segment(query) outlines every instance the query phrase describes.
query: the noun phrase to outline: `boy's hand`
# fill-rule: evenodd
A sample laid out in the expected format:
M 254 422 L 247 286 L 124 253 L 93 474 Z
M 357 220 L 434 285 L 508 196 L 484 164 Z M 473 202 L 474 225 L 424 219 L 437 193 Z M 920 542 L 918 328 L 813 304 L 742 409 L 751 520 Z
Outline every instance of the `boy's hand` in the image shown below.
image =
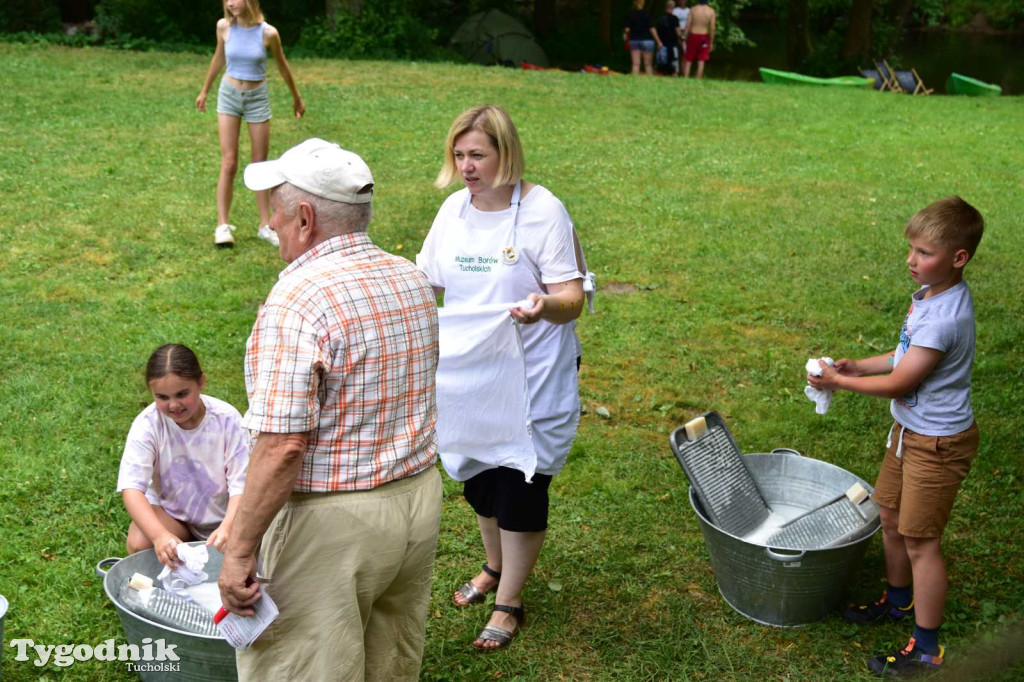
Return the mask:
M 157 556 L 161 563 L 173 569 L 178 568 L 181 563 L 176 552 L 176 548 L 180 541 L 176 536 L 170 533 L 166 533 L 154 542 L 154 548 Z
M 834 365 L 835 370 L 840 374 L 847 376 L 862 376 L 864 373 L 858 365 L 857 361 L 848 358 L 844 358 L 835 362 Z
M 807 373 L 807 381 L 813 388 L 821 390 L 834 390 L 838 388 L 836 381 L 839 374 L 834 367 L 829 365 L 819 359 L 818 363 L 822 371 L 821 376 L 815 376 L 811 374 Z

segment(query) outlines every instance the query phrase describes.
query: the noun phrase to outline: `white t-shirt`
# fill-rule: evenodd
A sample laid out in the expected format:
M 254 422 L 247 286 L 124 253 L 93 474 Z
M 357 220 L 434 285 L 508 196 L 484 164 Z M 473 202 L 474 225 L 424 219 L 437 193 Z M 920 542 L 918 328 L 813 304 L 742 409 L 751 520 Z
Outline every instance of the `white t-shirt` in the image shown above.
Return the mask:
M 577 268 L 571 220 L 563 204 L 547 189 L 537 184 L 522 200 L 517 213 L 513 207 L 502 211 L 479 211 L 470 204 L 468 188 L 450 194 L 440 209 L 416 261 L 432 285 L 445 288 L 444 307 L 467 305 L 480 306 L 495 303 L 513 303 L 525 299 L 529 293 L 546 294 L 545 285 L 565 282 L 584 277 Z M 538 473 L 552 475 L 562 470 L 578 426 L 579 406 L 576 361 L 579 351 L 574 322 L 558 326 L 544 320 L 521 327 L 526 364 Z M 495 466 L 469 460 L 456 476 L 461 481 Z M 517 262 L 507 265 L 502 253 L 512 246 Z
M 673 13 L 679 21 L 680 30 L 684 30 L 687 22 L 690 11 L 690 8 L 685 8 L 677 7 L 673 9 Z
M 957 434 L 969 428 L 974 421 L 970 395 L 971 375 L 975 346 L 975 330 L 973 300 L 966 282 L 962 282 L 931 298 L 923 298 L 929 287 L 923 287 L 913 294 L 911 305 L 900 333 L 900 342 L 895 352 L 894 363 L 896 367 L 911 345 L 943 351 L 944 357 L 917 387 L 901 398 L 891 401 L 891 413 L 895 420 L 913 432 L 929 436 L 947 436 Z
M 151 504 L 162 507 L 172 517 L 199 531 L 212 532 L 225 517 L 229 497 L 243 493 L 249 454 L 250 434 L 243 428 L 240 413 L 227 402 L 205 395 L 200 395 L 207 411 L 203 420 L 195 429 L 185 430 L 151 404 L 136 417 L 128 434 L 118 476 L 117 492 L 132 488 L 143 491 Z

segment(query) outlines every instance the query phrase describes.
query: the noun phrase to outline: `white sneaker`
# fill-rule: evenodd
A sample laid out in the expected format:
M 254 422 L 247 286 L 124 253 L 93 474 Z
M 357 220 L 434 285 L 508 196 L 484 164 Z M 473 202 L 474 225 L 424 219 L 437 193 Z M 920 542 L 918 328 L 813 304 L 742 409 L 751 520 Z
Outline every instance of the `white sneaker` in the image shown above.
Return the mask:
M 263 239 L 278 248 L 280 244 L 279 239 L 275 231 L 270 228 L 269 225 L 264 225 L 258 229 L 257 234 L 258 238 Z
M 234 241 L 233 233 L 236 228 L 234 225 L 226 224 L 220 224 L 215 230 L 215 245 L 219 247 L 233 247 Z

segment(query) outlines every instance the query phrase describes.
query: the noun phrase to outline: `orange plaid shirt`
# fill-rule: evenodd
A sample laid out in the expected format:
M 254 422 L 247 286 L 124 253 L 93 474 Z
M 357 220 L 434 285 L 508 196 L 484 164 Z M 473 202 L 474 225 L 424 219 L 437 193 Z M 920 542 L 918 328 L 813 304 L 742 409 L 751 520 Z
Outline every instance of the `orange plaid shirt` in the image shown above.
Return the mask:
M 248 429 L 273 433 L 309 432 L 307 448 L 294 492 L 326 492 L 370 489 L 423 471 L 436 462 L 436 421 L 435 374 L 438 358 L 438 326 L 436 301 L 425 277 L 410 261 L 387 253 L 375 246 L 365 232 L 332 237 L 295 259 L 282 272 L 258 316 L 246 347 L 245 377 L 250 406 L 243 421 Z

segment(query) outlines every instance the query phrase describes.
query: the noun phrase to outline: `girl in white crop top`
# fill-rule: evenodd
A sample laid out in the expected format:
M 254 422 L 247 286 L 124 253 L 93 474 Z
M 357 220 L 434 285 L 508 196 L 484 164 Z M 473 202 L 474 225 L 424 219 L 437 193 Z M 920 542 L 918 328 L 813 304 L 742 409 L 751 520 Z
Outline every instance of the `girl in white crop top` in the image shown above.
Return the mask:
M 266 95 L 266 56 L 269 49 L 282 77 L 292 93 L 294 116 L 303 117 L 305 106 L 285 57 L 279 33 L 273 26 L 265 23 L 257 0 L 222 0 L 225 16 L 216 23 L 217 46 L 202 88 L 194 104 L 200 112 L 205 112 L 209 90 L 220 71 L 227 66 L 220 93 L 221 100 L 228 95 L 237 99 L 237 105 L 251 107 L 256 103 L 263 115 L 250 118 L 246 115 L 251 143 L 251 160 L 255 162 L 267 160 L 269 148 L 270 119 L 269 100 Z M 233 246 L 235 228 L 229 221 L 234 179 L 237 169 L 238 150 L 242 116 L 239 112 L 227 113 L 218 105 L 218 132 L 222 159 L 217 188 L 218 227 L 215 232 L 215 243 L 219 246 Z M 257 235 L 277 246 L 277 235 L 269 228 L 271 214 L 268 191 L 256 192 L 260 218 Z

